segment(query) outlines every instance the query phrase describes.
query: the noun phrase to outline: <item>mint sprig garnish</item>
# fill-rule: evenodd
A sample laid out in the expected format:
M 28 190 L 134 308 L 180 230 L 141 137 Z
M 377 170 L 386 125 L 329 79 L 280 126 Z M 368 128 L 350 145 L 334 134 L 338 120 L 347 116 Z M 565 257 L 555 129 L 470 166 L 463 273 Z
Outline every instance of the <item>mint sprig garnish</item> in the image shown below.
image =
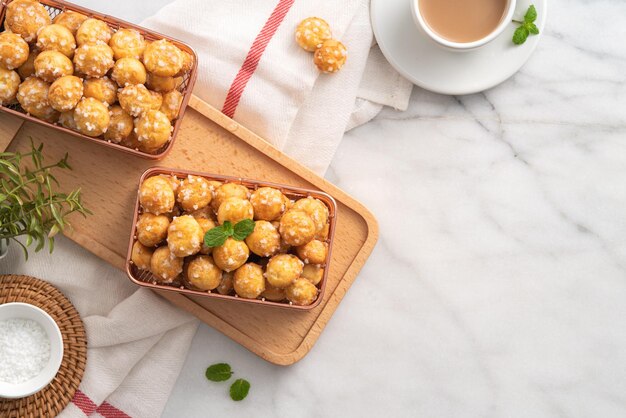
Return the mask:
M 512 39 L 514 44 L 519 45 L 525 43 L 529 35 L 535 35 L 539 34 L 539 30 L 535 23 L 537 17 L 537 13 L 536 9 L 534 5 L 530 5 L 525 15 L 523 21 L 513 20 L 513 22 L 521 24 L 515 31 Z
M 250 383 L 244 379 L 238 379 L 230 386 L 230 396 L 232 400 L 236 401 L 240 401 L 244 399 L 248 395 L 250 387 Z
M 205 373 L 206 378 L 211 381 L 218 382 L 229 380 L 233 373 L 230 365 L 225 363 L 218 363 L 212 365 L 208 367 Z
M 256 223 L 250 219 L 244 219 L 233 226 L 230 221 L 226 221 L 221 225 L 213 228 L 205 233 L 204 240 L 204 244 L 208 247 L 217 247 L 223 245 L 228 237 L 232 237 L 236 240 L 241 241 L 253 232 Z

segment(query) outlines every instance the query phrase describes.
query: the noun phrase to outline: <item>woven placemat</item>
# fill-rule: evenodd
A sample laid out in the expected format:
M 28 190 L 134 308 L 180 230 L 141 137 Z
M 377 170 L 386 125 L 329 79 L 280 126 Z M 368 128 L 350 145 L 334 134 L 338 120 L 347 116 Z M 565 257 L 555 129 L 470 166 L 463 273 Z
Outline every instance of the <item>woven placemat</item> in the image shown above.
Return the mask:
M 32 277 L 20 275 L 0 275 L 0 304 L 12 302 L 25 302 L 36 306 L 44 310 L 55 320 L 59 327 L 63 338 L 64 351 L 62 363 L 56 376 L 50 384 L 40 391 L 26 398 L 11 400 L 0 399 L 0 417 L 4 418 L 41 417 L 55 417 L 66 407 L 73 397 L 82 379 L 86 363 L 86 354 L 87 342 L 84 328 L 81 318 L 72 304 L 57 288 L 46 282 Z

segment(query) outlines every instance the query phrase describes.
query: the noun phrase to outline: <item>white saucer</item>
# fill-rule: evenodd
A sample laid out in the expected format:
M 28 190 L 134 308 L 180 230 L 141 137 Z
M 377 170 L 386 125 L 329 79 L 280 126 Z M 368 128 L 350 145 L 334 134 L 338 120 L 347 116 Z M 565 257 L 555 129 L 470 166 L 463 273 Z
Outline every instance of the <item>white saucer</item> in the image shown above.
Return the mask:
M 530 57 L 537 45 L 543 32 L 546 19 L 546 0 L 518 0 L 515 18 L 522 18 L 529 5 L 534 4 L 538 12 L 537 25 L 541 31 L 539 35 L 531 35 L 523 45 L 515 45 L 512 41 L 512 35 L 518 25 L 511 23 L 500 36 L 484 46 L 475 50 L 463 52 L 450 51 L 438 45 L 419 29 L 414 23 L 411 12 L 410 0 L 371 0 L 371 20 L 375 36 L 382 52 L 386 58 L 397 71 L 413 83 L 425 89 L 442 94 L 457 95 L 470 94 L 486 90 L 503 82 L 519 70 Z

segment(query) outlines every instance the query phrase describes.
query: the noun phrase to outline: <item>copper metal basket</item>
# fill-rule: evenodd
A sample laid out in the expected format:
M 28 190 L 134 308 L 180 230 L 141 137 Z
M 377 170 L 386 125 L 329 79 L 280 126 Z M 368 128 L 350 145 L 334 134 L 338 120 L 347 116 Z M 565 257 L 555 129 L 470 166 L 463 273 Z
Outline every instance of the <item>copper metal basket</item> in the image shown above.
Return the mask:
M 115 31 L 121 28 L 128 28 L 137 30 L 147 40 L 153 41 L 162 39 L 166 39 L 182 50 L 192 55 L 193 61 L 191 70 L 183 75 L 183 81 L 177 89 L 183 94 L 183 98 L 178 117 L 174 122 L 171 139 L 155 154 L 147 153 L 99 138 L 90 137 L 68 128 L 36 118 L 26 113 L 18 104 L 10 105 L 1 105 L 0 110 L 31 122 L 37 123 L 51 128 L 83 139 L 92 142 L 148 159 L 157 160 L 164 158 L 172 148 L 197 77 L 197 56 L 194 50 L 188 45 L 175 39 L 119 19 L 60 0 L 39 0 L 49 13 L 52 19 L 62 12 L 67 10 L 81 13 L 88 16 L 102 20 L 106 23 Z M 7 5 L 14 0 L 1 0 L 0 5 L 0 21 L 4 30 L 4 19 Z
M 178 292 L 182 294 L 226 300 L 240 301 L 242 302 L 304 311 L 313 309 L 321 303 L 324 293 L 329 272 L 329 263 L 331 259 L 337 212 L 336 203 L 332 197 L 324 192 L 311 190 L 279 184 L 247 179 L 217 175 L 193 171 L 158 167 L 154 167 L 145 171 L 140 179 L 139 186 L 146 178 L 161 174 L 171 175 L 182 179 L 190 175 L 203 177 L 209 180 L 214 180 L 226 183 L 235 183 L 244 185 L 250 189 L 255 190 L 260 187 L 270 187 L 278 189 L 289 198 L 303 198 L 311 196 L 323 202 L 329 210 L 329 232 L 327 240 L 328 248 L 326 262 L 320 266 L 324 268 L 324 273 L 321 281 L 318 285 L 319 291 L 317 299 L 311 305 L 305 306 L 294 305 L 290 303 L 274 302 L 262 299 L 247 299 L 236 296 L 224 295 L 210 291 L 200 291 L 186 288 L 180 280 L 167 285 L 157 283 L 154 277 L 150 272 L 139 269 L 131 261 L 132 248 L 136 238 L 136 227 L 139 216 L 142 212 L 137 193 L 126 261 L 126 270 L 129 278 L 138 285 L 154 289 Z

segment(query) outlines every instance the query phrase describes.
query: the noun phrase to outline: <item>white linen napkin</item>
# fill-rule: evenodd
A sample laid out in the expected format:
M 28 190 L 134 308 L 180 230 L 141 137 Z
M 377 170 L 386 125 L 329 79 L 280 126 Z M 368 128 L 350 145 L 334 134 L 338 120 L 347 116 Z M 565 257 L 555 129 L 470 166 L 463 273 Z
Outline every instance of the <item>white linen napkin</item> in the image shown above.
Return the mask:
M 219 109 L 223 108 L 229 91 L 257 37 L 275 11 L 288 9 L 262 54 L 256 68 L 244 89 L 233 118 L 255 132 L 286 153 L 320 174 L 326 171 L 345 131 L 371 120 L 385 104 L 404 111 L 407 107 L 412 85 L 391 68 L 377 47 L 372 48 L 372 32 L 369 15 L 369 0 L 318 1 L 286 0 L 231 0 L 227 1 L 205 0 L 178 0 L 163 8 L 154 16 L 141 23 L 145 26 L 187 42 L 196 50 L 199 58 L 199 73 L 195 94 Z M 312 16 L 322 17 L 330 24 L 334 37 L 342 41 L 348 49 L 348 59 L 342 70 L 334 74 L 320 74 L 313 63 L 313 54 L 300 48 L 294 40 L 294 31 L 300 20 Z

